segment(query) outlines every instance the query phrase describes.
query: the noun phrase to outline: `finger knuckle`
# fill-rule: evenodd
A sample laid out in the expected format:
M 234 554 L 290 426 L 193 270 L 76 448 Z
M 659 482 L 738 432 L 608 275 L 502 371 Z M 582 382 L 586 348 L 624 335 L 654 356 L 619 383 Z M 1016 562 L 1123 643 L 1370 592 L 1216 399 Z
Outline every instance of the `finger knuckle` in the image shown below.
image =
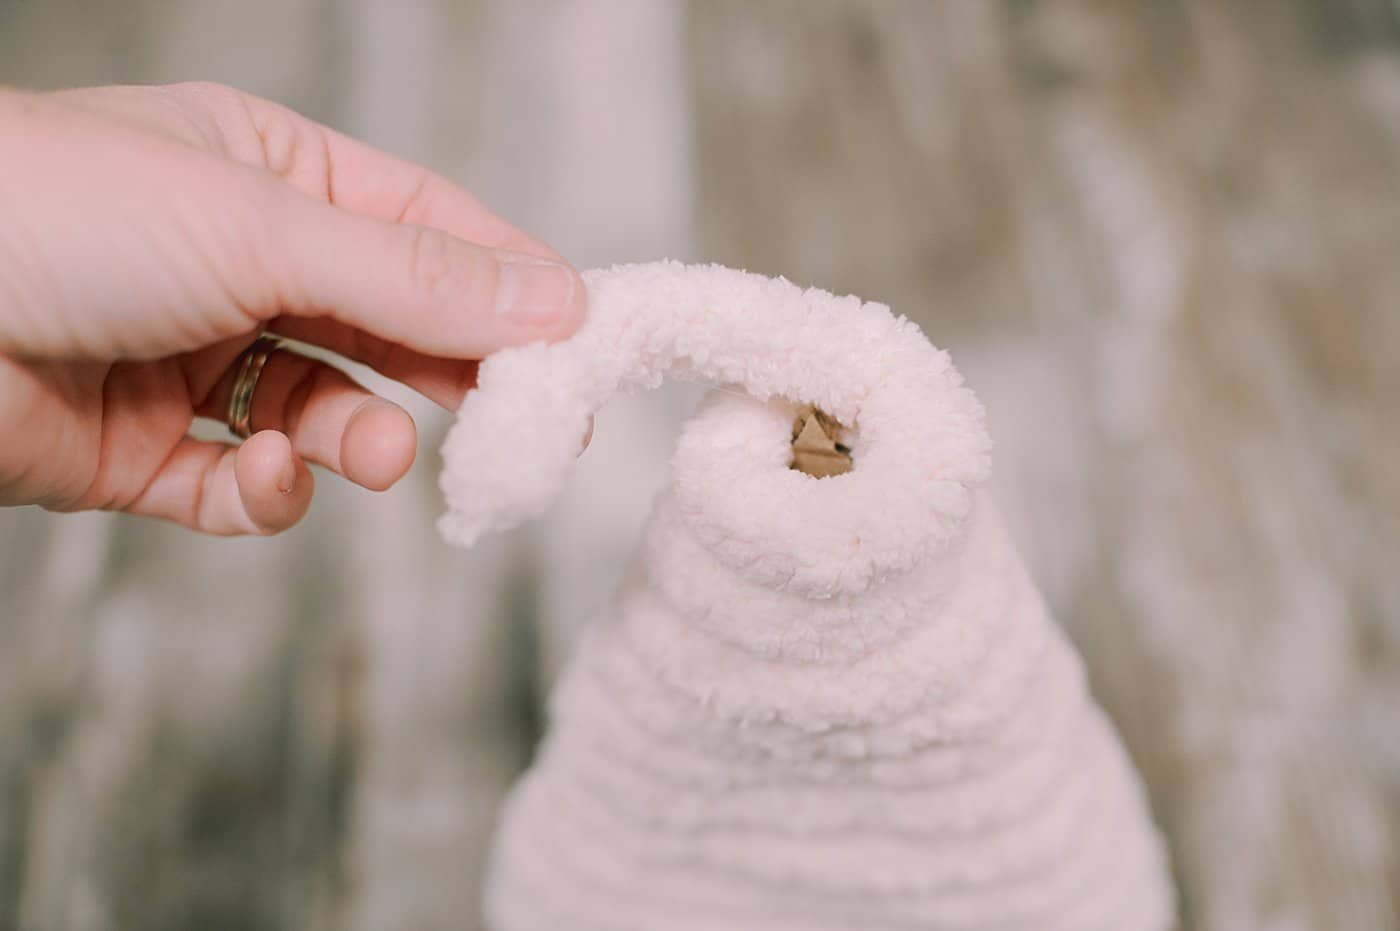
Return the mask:
M 181 100 L 196 102 L 212 109 L 222 110 L 237 104 L 241 96 L 241 92 L 225 84 L 206 80 L 198 80 L 167 85 L 166 92 Z
M 430 302 L 461 289 L 466 284 L 464 270 L 459 263 L 454 260 L 447 235 L 438 230 L 424 227 L 410 228 L 407 254 L 409 282 L 413 293 Z

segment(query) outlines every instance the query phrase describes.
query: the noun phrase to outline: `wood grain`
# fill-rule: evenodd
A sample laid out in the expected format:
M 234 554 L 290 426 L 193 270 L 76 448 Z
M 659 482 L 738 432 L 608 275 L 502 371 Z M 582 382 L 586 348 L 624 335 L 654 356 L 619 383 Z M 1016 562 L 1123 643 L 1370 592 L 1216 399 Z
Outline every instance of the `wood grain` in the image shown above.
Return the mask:
M 1172 847 L 1188 931 L 1400 931 L 1400 318 L 1400 21 L 1384 0 L 1160 0 L 1156 2 L 836 0 L 416 3 L 195 0 L 184 4 L 0 0 L 0 80 L 28 85 L 214 78 L 269 95 L 472 184 L 486 199 L 590 264 L 680 252 L 889 302 L 949 349 L 987 404 L 998 446 L 996 480 L 1023 550 L 1144 773 Z M 626 553 L 680 413 L 675 406 L 605 413 L 575 496 L 548 527 L 466 558 L 438 544 L 432 455 L 405 486 L 373 498 L 324 480 L 308 524 L 276 541 L 216 541 L 103 515 L 0 512 L 0 929 L 471 928 L 496 805 L 531 751 L 547 679 Z M 436 448 L 446 416 L 398 394 L 419 416 L 425 451 Z

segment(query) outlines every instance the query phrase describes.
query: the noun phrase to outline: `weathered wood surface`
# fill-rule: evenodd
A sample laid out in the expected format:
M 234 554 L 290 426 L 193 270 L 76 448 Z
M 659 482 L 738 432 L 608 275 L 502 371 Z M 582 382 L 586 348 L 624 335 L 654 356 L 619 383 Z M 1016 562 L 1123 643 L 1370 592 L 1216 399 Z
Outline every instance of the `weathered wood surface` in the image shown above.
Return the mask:
M 675 254 L 712 259 L 890 301 L 956 355 L 991 411 L 1002 494 L 1031 565 L 1089 661 L 1096 686 L 1144 769 L 1176 859 L 1187 929 L 1400 929 L 1400 260 L 1400 68 L 1395 7 L 1376 0 L 934 3 L 819 0 L 595 3 L 206 0 L 185 3 L 0 0 L 0 79 L 28 85 L 212 77 L 272 96 L 459 178 L 584 264 Z M 324 482 L 308 523 L 277 541 L 210 541 L 109 516 L 0 512 L 0 929 L 470 928 L 495 804 L 530 752 L 542 690 L 578 626 L 607 595 L 665 459 L 682 400 L 670 396 L 604 415 L 574 495 L 546 526 L 462 555 L 435 541 L 434 451 L 446 418 L 417 403 L 425 450 L 413 482 L 379 497 Z

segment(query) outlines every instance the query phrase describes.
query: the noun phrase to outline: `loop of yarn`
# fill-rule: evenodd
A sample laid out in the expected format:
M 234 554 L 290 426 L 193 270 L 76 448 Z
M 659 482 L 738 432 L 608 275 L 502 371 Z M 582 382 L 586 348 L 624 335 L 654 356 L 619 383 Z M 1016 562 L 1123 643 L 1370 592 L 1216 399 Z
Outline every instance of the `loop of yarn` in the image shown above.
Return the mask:
M 481 363 L 478 388 L 468 394 L 444 449 L 443 485 L 450 508 L 440 527 L 449 541 L 468 546 L 486 531 L 504 529 L 541 514 L 562 488 L 593 413 L 620 389 L 656 386 L 664 376 L 736 386 L 770 407 L 729 406 L 716 415 L 697 418 L 682 438 L 673 464 L 678 503 L 695 535 L 724 565 L 761 585 L 819 598 L 856 593 L 916 565 L 928 550 L 956 539 L 967 515 L 970 489 L 986 477 L 989 444 L 980 406 L 949 361 L 909 320 L 895 317 L 886 306 L 722 267 L 662 262 L 586 272 L 591 308 L 581 331 L 565 342 L 504 350 Z M 791 424 L 798 405 L 812 403 L 853 428 L 854 470 L 822 480 L 791 470 Z

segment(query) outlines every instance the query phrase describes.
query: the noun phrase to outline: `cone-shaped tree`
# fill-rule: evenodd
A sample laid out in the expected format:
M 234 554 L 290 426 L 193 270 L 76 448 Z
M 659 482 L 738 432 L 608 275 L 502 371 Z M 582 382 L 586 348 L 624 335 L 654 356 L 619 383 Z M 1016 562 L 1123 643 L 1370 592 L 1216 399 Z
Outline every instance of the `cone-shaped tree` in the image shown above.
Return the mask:
M 594 410 L 621 387 L 655 384 L 666 373 L 741 387 L 714 395 L 685 430 L 634 567 L 612 613 L 590 630 L 553 696 L 550 734 L 505 812 L 488 889 L 488 917 L 496 931 L 729 931 L 733 929 L 1026 929 L 1030 931 L 1164 931 L 1172 925 L 1172 899 L 1163 854 L 1137 778 L 1108 721 L 1088 696 L 1080 663 L 1047 612 L 983 492 L 989 445 L 979 406 L 943 353 L 886 308 L 728 269 L 661 263 L 589 273 L 591 317 L 568 343 L 511 350 L 486 361 L 445 448 L 446 536 L 460 543 L 540 513 L 559 488 Z M 853 469 L 821 479 L 791 468 L 794 415 L 813 404 L 844 426 Z

